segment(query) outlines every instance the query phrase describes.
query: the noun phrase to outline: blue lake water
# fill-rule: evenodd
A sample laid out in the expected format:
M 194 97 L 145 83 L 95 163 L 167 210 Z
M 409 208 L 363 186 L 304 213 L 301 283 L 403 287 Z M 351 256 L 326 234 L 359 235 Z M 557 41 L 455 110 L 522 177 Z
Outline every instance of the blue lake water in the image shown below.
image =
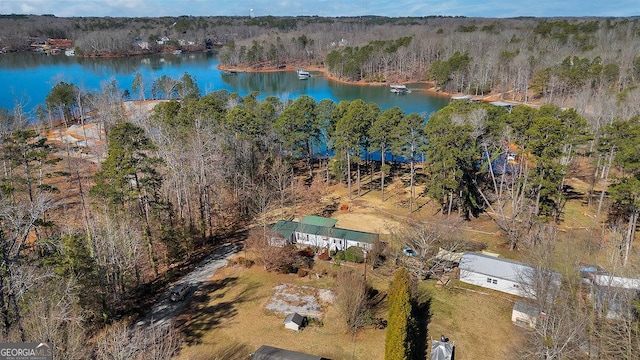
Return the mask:
M 254 91 L 259 92 L 261 98 L 272 95 L 283 99 L 294 99 L 305 93 L 318 101 L 329 98 L 334 101 L 362 99 L 367 102 L 376 102 L 383 110 L 397 105 L 407 113 L 419 113 L 427 116 L 443 107 L 450 101 L 446 98 L 427 95 L 424 84 L 408 84 L 408 88 L 412 90 L 411 94 L 401 95 L 391 93 L 388 86 L 358 86 L 332 81 L 320 73 L 311 73 L 309 80 L 299 80 L 295 72 L 254 73 L 241 73 L 229 75 L 218 70 L 219 61 L 214 53 L 183 54 L 160 54 L 122 58 L 84 58 L 60 56 L 48 56 L 31 53 L 11 53 L 0 55 L 0 107 L 12 110 L 18 101 L 26 111 L 31 112 L 39 104 L 44 105 L 46 96 L 57 83 L 61 81 L 75 84 L 86 92 L 98 92 L 102 83 L 115 79 L 122 90 L 131 90 L 131 85 L 137 70 L 141 73 L 147 88 L 150 89 L 152 82 L 163 75 L 179 79 L 186 71 L 194 78 L 203 93 L 224 89 L 244 96 Z

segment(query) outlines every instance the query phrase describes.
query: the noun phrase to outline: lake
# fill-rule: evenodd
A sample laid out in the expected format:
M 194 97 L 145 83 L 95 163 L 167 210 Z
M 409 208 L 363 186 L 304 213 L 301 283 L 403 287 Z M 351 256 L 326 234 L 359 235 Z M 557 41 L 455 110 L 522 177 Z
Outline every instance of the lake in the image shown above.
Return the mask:
M 300 80 L 295 72 L 249 73 L 226 74 L 218 69 L 219 61 L 215 53 L 178 54 L 159 54 L 121 58 L 85 58 L 60 56 L 49 56 L 32 53 L 10 53 L 0 55 L 0 107 L 12 110 L 17 101 L 27 112 L 31 112 L 39 104 L 44 105 L 45 99 L 50 90 L 60 81 L 73 83 L 86 92 L 98 92 L 102 83 L 115 79 L 122 90 L 131 90 L 131 85 L 137 70 L 141 73 L 148 89 L 154 80 L 164 75 L 177 79 L 187 72 L 194 78 L 203 93 L 224 89 L 244 96 L 254 91 L 259 92 L 261 98 L 273 95 L 283 100 L 296 98 L 305 93 L 318 101 L 329 98 L 334 101 L 362 99 L 367 102 L 375 102 L 384 110 L 397 105 L 407 113 L 419 113 L 427 116 L 443 107 L 450 101 L 446 98 L 434 96 L 426 93 L 424 84 L 406 84 L 412 93 L 406 94 L 393 94 L 387 86 L 360 86 L 331 81 L 321 73 L 311 72 L 311 77 L 306 80 Z

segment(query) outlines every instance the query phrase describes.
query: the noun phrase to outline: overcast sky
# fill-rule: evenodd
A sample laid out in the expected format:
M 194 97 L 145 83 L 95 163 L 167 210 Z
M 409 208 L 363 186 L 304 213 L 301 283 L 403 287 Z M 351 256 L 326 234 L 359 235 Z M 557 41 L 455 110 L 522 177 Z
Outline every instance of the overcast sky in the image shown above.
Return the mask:
M 60 17 L 85 16 L 144 17 L 191 15 L 196 16 L 249 16 L 252 8 L 255 16 L 294 16 L 303 15 L 336 16 L 381 15 L 392 17 L 442 15 L 451 16 L 484 17 L 505 17 L 528 16 L 541 17 L 564 16 L 590 16 L 623 17 L 640 15 L 640 0 L 498 0 L 261 0 L 0 0 L 0 14 L 53 14 Z

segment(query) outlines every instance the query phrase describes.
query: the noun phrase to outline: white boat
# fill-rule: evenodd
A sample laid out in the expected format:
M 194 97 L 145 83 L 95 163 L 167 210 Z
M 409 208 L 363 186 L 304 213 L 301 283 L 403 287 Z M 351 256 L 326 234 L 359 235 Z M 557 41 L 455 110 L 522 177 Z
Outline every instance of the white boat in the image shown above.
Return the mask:
M 309 72 L 302 69 L 297 69 L 296 71 L 298 75 L 299 79 L 304 80 L 308 79 L 311 76 Z
M 175 49 L 172 53 L 175 55 L 180 55 L 182 52 L 182 50 L 178 49 L 176 51 Z
M 401 94 L 406 94 L 412 92 L 405 86 L 407 85 L 390 85 L 390 91 L 394 93 Z

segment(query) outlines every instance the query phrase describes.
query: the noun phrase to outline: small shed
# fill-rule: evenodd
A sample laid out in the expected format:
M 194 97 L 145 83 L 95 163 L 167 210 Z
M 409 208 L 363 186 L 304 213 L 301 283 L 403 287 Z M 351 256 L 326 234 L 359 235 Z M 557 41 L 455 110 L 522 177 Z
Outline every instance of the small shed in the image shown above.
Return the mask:
M 295 313 L 291 313 L 286 316 L 284 322 L 285 328 L 293 330 L 298 331 L 304 327 L 306 322 L 306 318 L 303 316 L 299 314 L 294 312 Z
M 537 323 L 538 318 L 544 315 L 537 308 L 524 302 L 519 301 L 514 304 L 512 312 L 512 317 L 511 319 L 514 324 L 524 328 L 535 328 Z
M 254 360 L 329 360 L 324 358 L 299 352 L 263 345 L 256 352 L 252 354 L 251 359 Z

